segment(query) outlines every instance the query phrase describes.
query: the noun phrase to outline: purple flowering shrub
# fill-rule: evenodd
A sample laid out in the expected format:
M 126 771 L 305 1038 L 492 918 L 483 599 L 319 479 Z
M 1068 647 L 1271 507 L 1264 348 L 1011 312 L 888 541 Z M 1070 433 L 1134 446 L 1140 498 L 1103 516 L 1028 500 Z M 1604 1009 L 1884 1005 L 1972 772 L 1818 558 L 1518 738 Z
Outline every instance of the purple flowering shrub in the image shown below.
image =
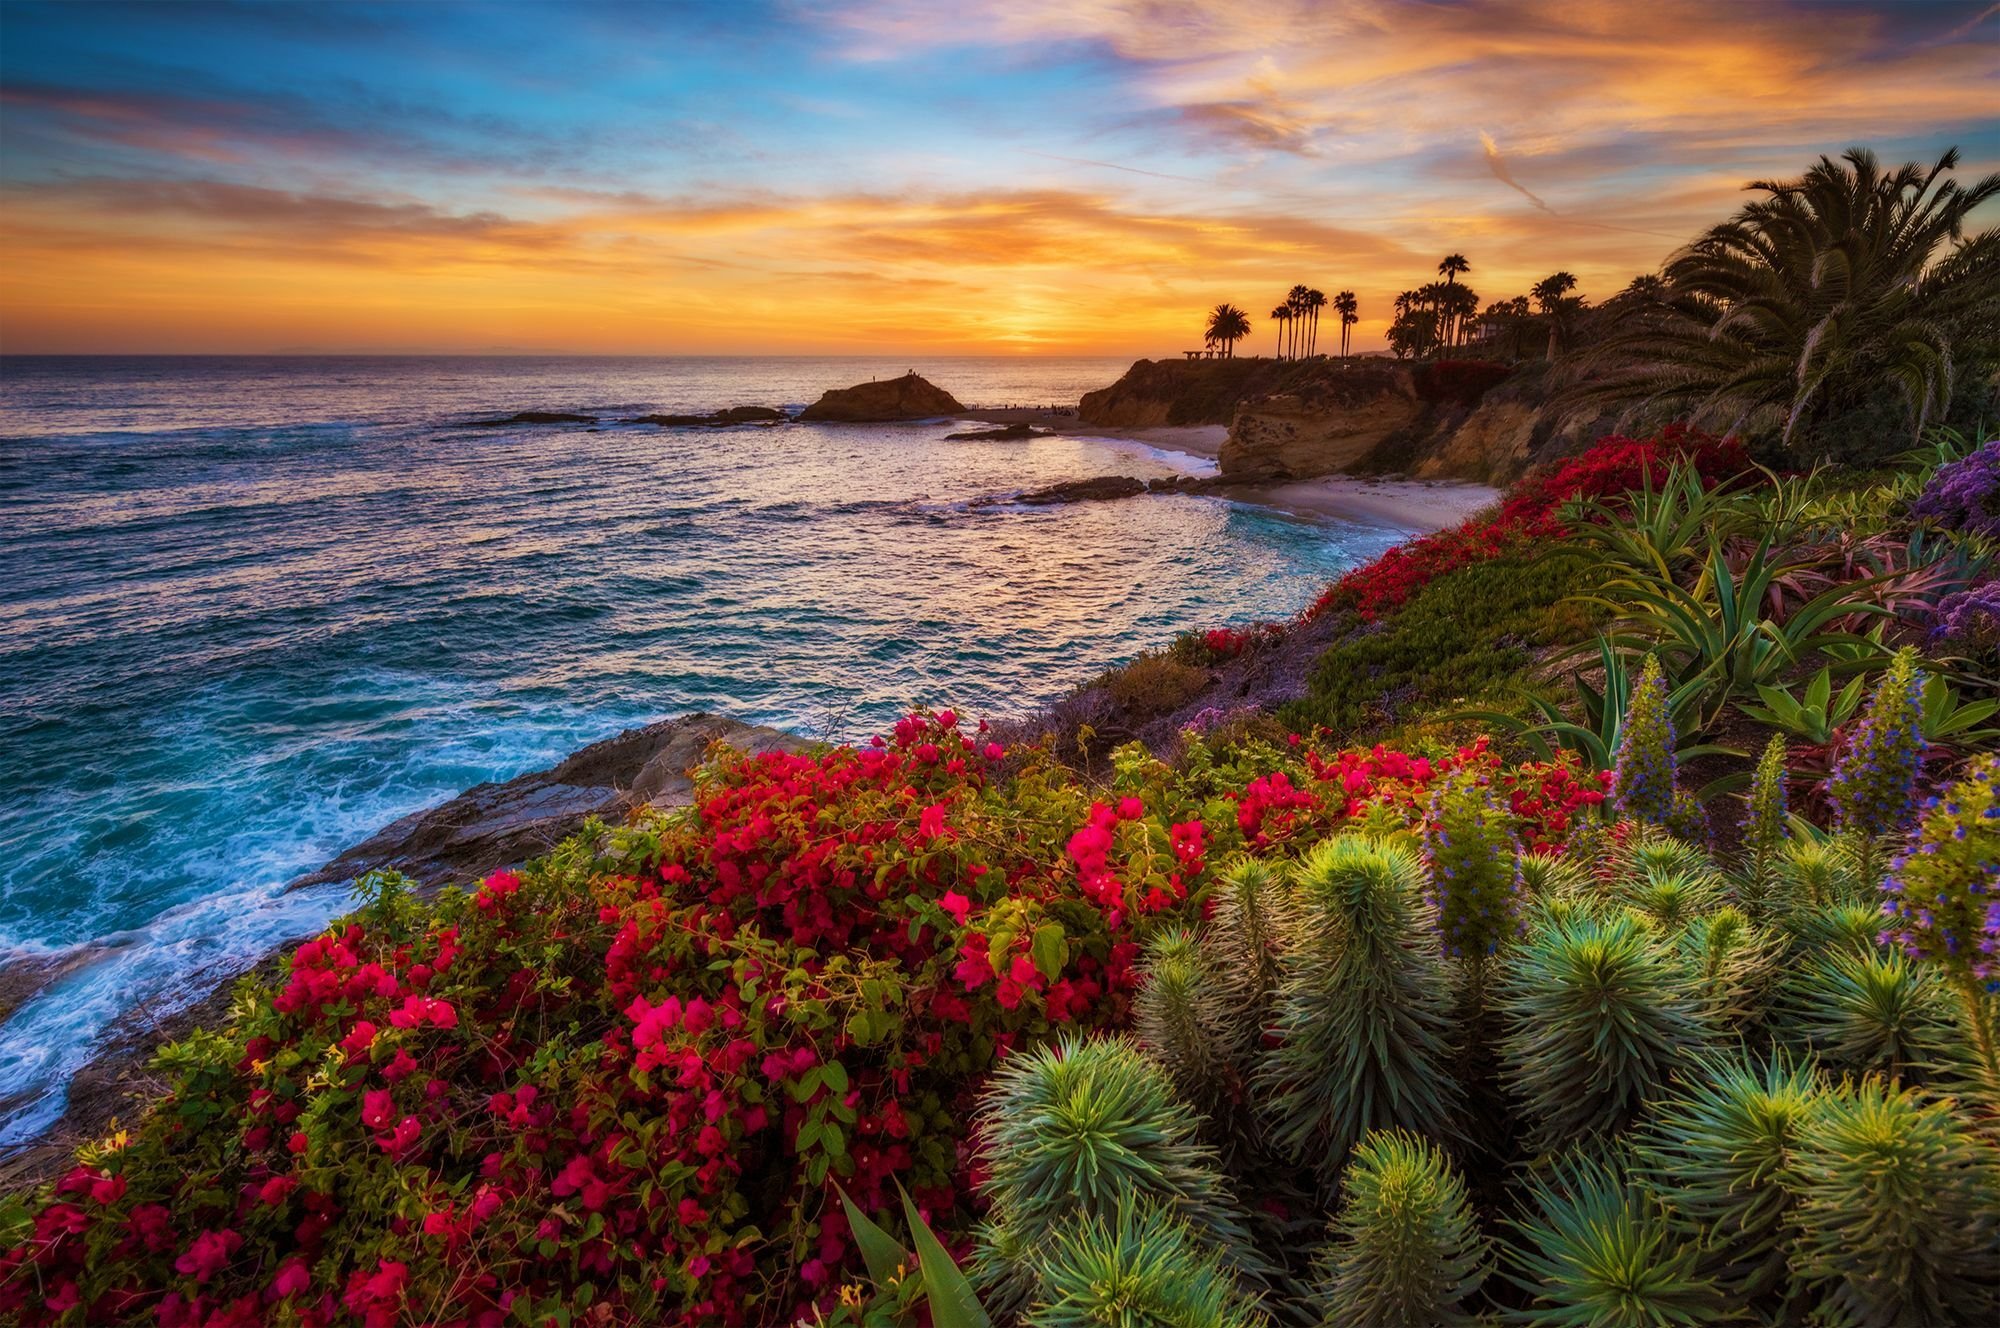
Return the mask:
M 1872 839 L 1896 834 L 1907 822 L 1927 745 L 1922 733 L 1921 700 L 1924 676 L 1916 667 L 1916 651 L 1906 648 L 1898 652 L 1857 723 L 1847 737 L 1827 785 L 1838 828 Z
M 1476 959 L 1492 953 L 1521 930 L 1522 884 L 1519 843 L 1513 831 L 1511 813 L 1495 801 L 1487 785 L 1462 775 L 1440 782 L 1424 837 L 1425 858 L 1432 872 L 1428 900 L 1435 908 L 1445 954 Z
M 1913 515 L 1930 520 L 1945 528 L 2000 540 L 2000 439 L 1989 441 L 1964 459 L 1939 467 L 1912 508 Z
M 1992 989 L 2000 989 L 2000 756 L 1989 755 L 1974 763 L 1965 776 L 1925 805 L 1911 849 L 1897 859 L 1884 885 L 1885 943 L 1899 945 L 1912 957 L 1931 960 L 1960 978 L 1968 977 Z
M 2000 581 L 1994 579 L 1945 596 L 1936 605 L 1932 627 L 1926 637 L 1925 647 L 1933 653 L 1976 659 L 2000 654 Z

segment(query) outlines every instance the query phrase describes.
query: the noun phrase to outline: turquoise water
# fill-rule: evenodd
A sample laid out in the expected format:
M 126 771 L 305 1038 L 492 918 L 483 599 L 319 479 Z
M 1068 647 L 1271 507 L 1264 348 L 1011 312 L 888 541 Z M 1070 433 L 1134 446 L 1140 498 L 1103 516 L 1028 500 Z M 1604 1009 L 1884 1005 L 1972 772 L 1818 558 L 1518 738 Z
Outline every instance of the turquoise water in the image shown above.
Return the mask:
M 623 727 L 699 707 L 822 736 L 863 737 L 914 703 L 949 704 L 974 717 L 1019 713 L 1184 628 L 1290 615 L 1340 571 L 1398 538 L 1385 528 L 1305 521 L 1212 498 L 1169 496 L 1041 509 L 967 507 L 967 500 L 1100 473 L 1162 475 L 1210 464 L 1132 443 L 1073 436 L 1007 443 L 944 442 L 950 424 L 709 429 L 617 426 L 461 430 L 454 423 L 531 408 L 617 415 L 811 402 L 823 388 L 905 371 L 904 360 L 18 359 L 0 360 L 0 956 L 83 951 L 92 959 L 0 1025 L 0 1144 L 32 1136 L 60 1111 L 60 1086 L 126 1010 L 173 1007 L 341 909 L 339 890 L 282 893 L 281 885 L 392 819 L 485 780 L 512 778 Z M 1124 369 L 1110 360 L 934 360 L 914 366 L 970 405 L 1071 401 Z

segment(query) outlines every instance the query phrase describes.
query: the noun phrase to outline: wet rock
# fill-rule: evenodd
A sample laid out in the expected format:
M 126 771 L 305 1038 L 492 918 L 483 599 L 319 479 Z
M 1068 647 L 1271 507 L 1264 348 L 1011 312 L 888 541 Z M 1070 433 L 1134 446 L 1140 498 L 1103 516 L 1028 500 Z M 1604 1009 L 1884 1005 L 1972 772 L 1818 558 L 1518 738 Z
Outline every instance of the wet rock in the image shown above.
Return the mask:
M 1033 438 L 1055 436 L 1053 430 L 1039 430 L 1025 422 L 1018 422 L 994 429 L 961 431 L 947 434 L 946 440 L 1024 440 Z
M 510 417 L 470 421 L 463 427 L 486 428 L 496 428 L 522 425 L 597 424 L 599 418 L 589 415 L 555 412 L 523 411 Z

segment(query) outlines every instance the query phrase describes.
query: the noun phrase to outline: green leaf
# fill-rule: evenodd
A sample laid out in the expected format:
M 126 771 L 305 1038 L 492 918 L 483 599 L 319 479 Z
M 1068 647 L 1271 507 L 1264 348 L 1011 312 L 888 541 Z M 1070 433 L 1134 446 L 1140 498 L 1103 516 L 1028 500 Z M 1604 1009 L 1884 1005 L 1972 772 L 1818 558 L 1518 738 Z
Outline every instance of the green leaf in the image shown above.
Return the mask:
M 899 1182 L 898 1187 L 924 1281 L 934 1328 L 991 1328 L 991 1322 L 966 1279 L 918 1212 L 914 1204 Z
M 1065 967 L 1068 956 L 1065 931 L 1060 923 L 1048 922 L 1038 927 L 1034 933 L 1031 944 L 1031 957 L 1044 978 L 1054 981 Z
M 836 1184 L 848 1223 L 871 1279 L 879 1287 L 887 1284 L 911 1259 L 909 1252 L 854 1204 L 844 1189 Z
M 837 1061 L 828 1061 L 819 1068 L 822 1080 L 834 1094 L 843 1094 L 848 1091 L 850 1083 L 848 1074 L 843 1064 Z

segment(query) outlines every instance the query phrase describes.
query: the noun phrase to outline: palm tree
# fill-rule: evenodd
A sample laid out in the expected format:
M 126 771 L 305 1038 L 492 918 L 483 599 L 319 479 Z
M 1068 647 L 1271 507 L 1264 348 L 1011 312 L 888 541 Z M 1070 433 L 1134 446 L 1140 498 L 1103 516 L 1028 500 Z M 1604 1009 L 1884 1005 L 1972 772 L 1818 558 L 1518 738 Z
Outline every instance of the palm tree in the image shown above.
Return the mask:
M 1292 334 L 1293 356 L 1297 358 L 1305 328 L 1307 287 L 1302 284 L 1296 284 L 1288 291 L 1285 302 L 1293 313 Z
M 1454 253 L 1445 257 L 1439 264 L 1437 270 L 1445 279 L 1447 285 L 1454 285 L 1456 275 L 1470 271 L 1470 263 L 1462 254 Z M 1446 330 L 1446 339 L 1455 345 L 1457 338 L 1457 321 L 1449 317 L 1440 321 Z
M 1341 337 L 1343 358 L 1348 354 L 1350 329 L 1358 322 L 1357 308 L 1350 295 L 1349 303 L 1340 309 Z
M 1582 305 L 1582 299 L 1568 295 L 1578 284 L 1577 278 L 1566 271 L 1558 271 L 1536 283 L 1530 291 L 1543 315 L 1549 320 L 1548 359 L 1556 359 L 1566 339 L 1570 319 Z
M 1928 168 L 1914 162 L 1887 172 L 1873 153 L 1856 146 L 1837 162 L 1824 156 L 1797 180 L 1750 184 L 1763 195 L 1677 253 L 1667 264 L 1663 299 L 1629 314 L 1590 355 L 1597 381 L 1576 395 L 1657 406 L 1739 430 L 1771 429 L 1796 448 L 1825 443 L 1842 420 L 1860 441 L 1868 421 L 1889 410 L 1914 432 L 1948 413 L 1955 386 L 2000 364 L 2000 229 L 1965 237 L 1968 214 L 2000 193 L 2000 173 L 1963 186 L 1948 177 L 1960 160 L 1954 147 Z
M 1327 298 L 1324 293 L 1316 289 L 1309 289 L 1305 295 L 1303 305 L 1310 319 L 1310 327 L 1307 352 L 1309 356 L 1316 353 L 1316 340 L 1319 311 L 1327 305 Z
M 1279 305 L 1273 309 L 1269 316 L 1277 326 L 1279 339 L 1277 357 L 1282 360 L 1285 356 L 1285 335 L 1288 330 L 1292 315 L 1291 310 L 1286 305 Z
M 1219 303 L 1210 313 L 1206 331 L 1208 336 L 1223 345 L 1225 358 L 1233 358 L 1233 345 L 1235 341 L 1248 335 L 1251 327 L 1248 317 L 1242 310 L 1228 303 Z

